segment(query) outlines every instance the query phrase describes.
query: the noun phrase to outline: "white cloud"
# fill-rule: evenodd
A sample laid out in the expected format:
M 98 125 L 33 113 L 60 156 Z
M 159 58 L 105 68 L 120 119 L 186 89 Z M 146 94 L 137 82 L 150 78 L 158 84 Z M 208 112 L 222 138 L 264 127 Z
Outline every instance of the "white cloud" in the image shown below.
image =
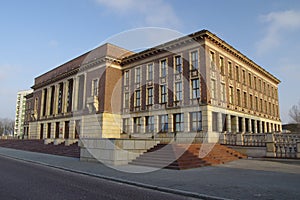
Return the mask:
M 257 48 L 259 54 L 263 54 L 270 50 L 279 46 L 284 40 L 283 34 L 300 28 L 300 11 L 288 10 L 289 11 L 276 12 L 272 12 L 266 15 L 261 16 L 261 21 L 266 24 L 266 32 L 264 37 L 259 42 L 257 45 L 258 50 Z
M 116 13 L 122 16 L 133 14 L 137 14 L 140 15 L 135 18 L 142 21 L 143 25 L 150 26 L 156 26 L 171 27 L 178 28 L 181 23 L 179 19 L 176 15 L 171 5 L 161 0 L 108 0 L 95 0 L 101 5 L 103 5 L 111 9 Z

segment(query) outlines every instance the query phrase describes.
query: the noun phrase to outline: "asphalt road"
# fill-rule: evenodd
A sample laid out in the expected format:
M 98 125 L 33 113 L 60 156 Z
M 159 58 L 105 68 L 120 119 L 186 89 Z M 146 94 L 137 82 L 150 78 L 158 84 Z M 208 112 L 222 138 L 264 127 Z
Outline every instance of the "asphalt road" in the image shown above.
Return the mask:
M 53 168 L 11 159 L 2 157 L 0 155 L 0 199 L 3 200 L 28 200 L 42 199 L 45 200 L 57 200 L 61 199 L 66 200 L 70 199 L 75 200 L 79 199 L 81 200 L 85 199 L 90 200 L 103 199 L 107 200 L 114 199 L 120 200 L 125 199 L 135 200 L 136 199 L 151 200 L 160 199 L 193 199 L 181 196 L 133 186 L 110 181 L 92 177 L 69 172 Z

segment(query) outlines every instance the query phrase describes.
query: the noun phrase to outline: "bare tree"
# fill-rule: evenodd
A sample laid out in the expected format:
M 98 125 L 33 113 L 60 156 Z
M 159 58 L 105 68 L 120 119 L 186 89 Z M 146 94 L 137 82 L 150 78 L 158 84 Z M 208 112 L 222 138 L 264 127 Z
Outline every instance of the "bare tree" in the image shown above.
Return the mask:
M 291 109 L 289 111 L 289 115 L 293 122 L 296 123 L 300 124 L 300 102 L 299 100 L 298 105 L 293 105 Z
M 13 135 L 14 129 L 14 120 L 6 118 L 4 119 L 0 118 L 0 135 Z

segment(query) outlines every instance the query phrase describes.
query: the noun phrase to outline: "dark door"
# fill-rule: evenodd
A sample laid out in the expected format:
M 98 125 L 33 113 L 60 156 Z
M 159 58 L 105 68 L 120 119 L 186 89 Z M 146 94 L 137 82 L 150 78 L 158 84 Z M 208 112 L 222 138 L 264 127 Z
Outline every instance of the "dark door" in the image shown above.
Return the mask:
M 65 136 L 64 134 L 65 137 L 63 138 L 68 139 L 69 139 L 69 121 L 66 121 L 65 124 Z

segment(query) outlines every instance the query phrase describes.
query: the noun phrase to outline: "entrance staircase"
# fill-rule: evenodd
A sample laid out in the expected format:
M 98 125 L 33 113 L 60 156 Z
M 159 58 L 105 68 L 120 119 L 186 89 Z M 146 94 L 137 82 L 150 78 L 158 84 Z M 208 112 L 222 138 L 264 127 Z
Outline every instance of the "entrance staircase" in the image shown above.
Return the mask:
M 128 164 L 161 168 L 173 169 L 177 170 L 194 168 L 222 164 L 235 160 L 244 158 L 248 157 L 232 149 L 222 145 L 218 144 L 159 144 L 154 147 L 150 149 L 145 153 L 141 155 Z
M 68 146 L 66 146 L 64 142 L 58 145 L 55 145 L 52 143 L 45 145 L 43 140 L 16 140 L 13 139 L 9 140 L 0 140 L 0 147 L 11 148 L 20 150 L 36 152 L 50 154 L 64 156 L 79 158 L 80 156 L 80 147 L 78 146 L 78 142 Z

